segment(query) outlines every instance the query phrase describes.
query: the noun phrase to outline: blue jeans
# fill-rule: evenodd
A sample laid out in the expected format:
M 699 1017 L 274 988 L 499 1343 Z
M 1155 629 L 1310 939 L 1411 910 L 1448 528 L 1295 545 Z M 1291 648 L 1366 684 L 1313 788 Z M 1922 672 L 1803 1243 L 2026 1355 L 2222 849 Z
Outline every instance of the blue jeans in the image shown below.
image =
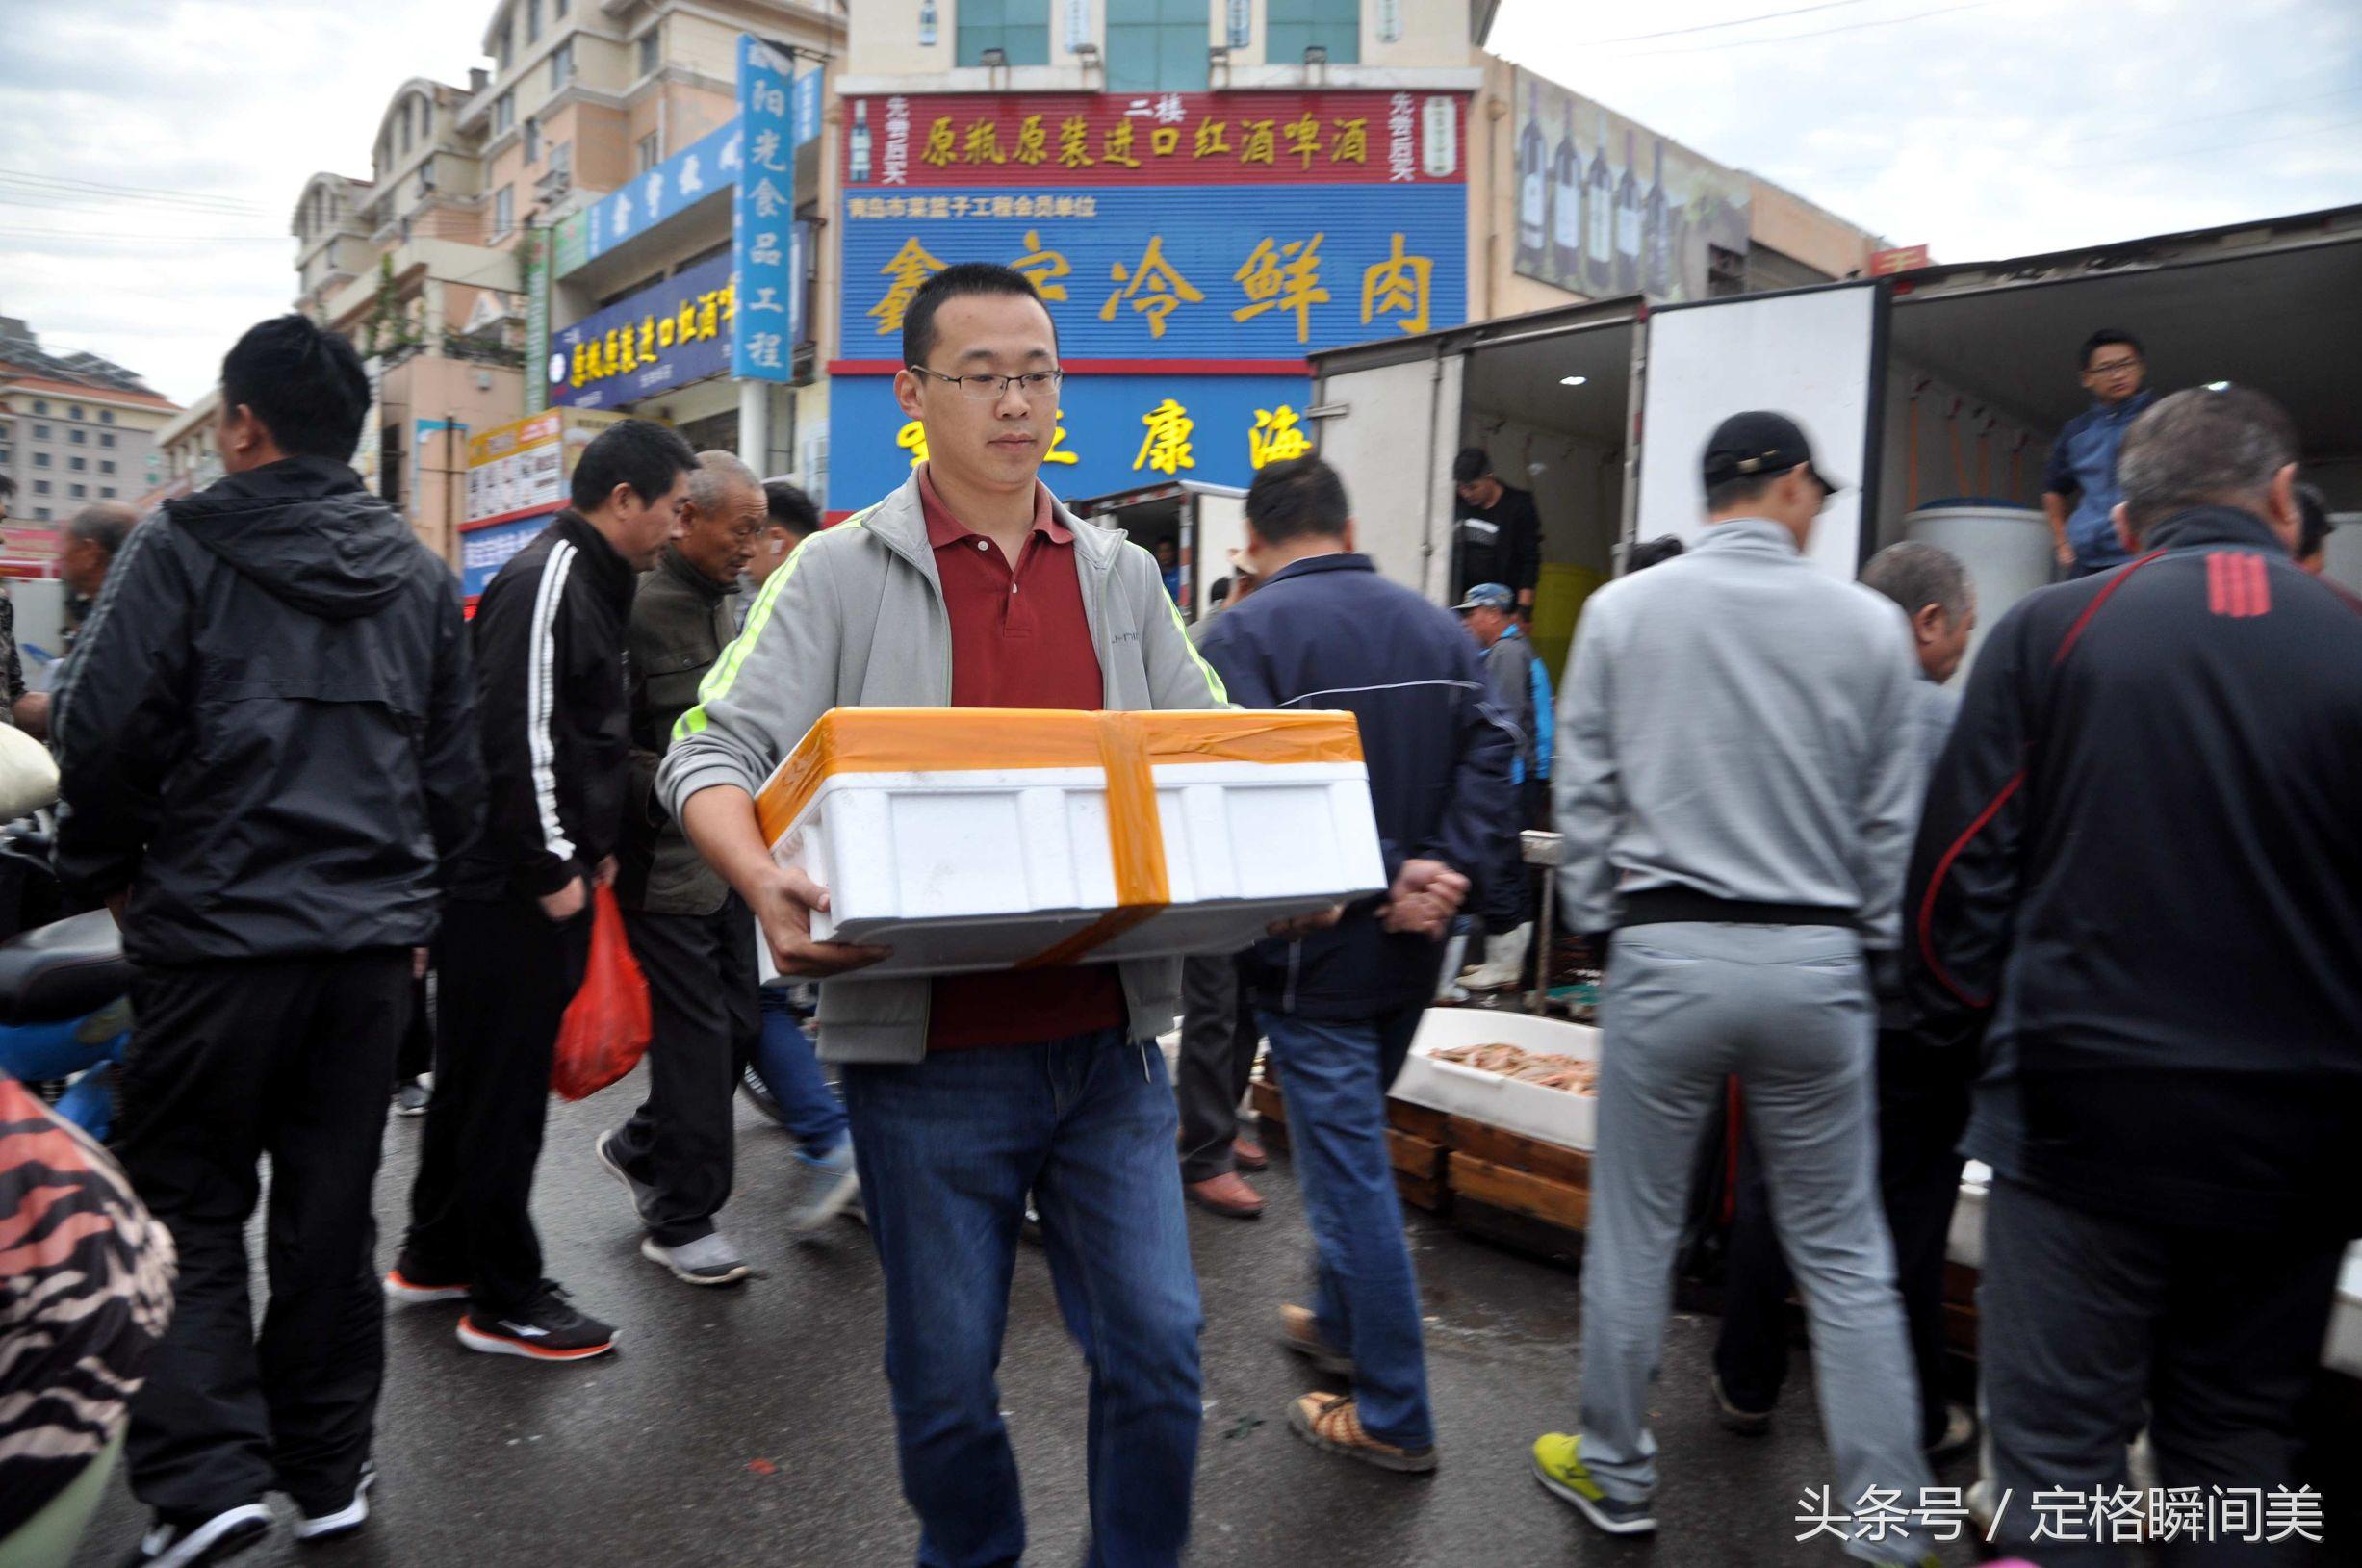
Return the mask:
M 823 1074 L 810 1041 L 791 1008 L 783 986 L 759 987 L 760 1031 L 755 1053 L 754 1068 L 781 1107 L 784 1126 L 806 1155 L 818 1159 L 834 1151 L 846 1138 L 847 1120 L 844 1109 Z
M 1425 1373 L 1421 1306 L 1390 1160 L 1385 1094 L 1406 1057 L 1422 1011 L 1411 1007 L 1366 1020 L 1326 1022 L 1263 1011 L 1258 1016 L 1278 1066 L 1297 1171 L 1319 1257 L 1314 1309 L 1323 1340 L 1353 1361 L 1355 1397 L 1361 1425 L 1373 1438 L 1406 1449 L 1425 1449 L 1435 1441 Z
M 1028 1192 L 1034 1195 L 1061 1312 L 1091 1368 L 1088 1452 L 1092 1568 L 1177 1564 L 1186 1541 L 1202 1411 L 1198 1338 L 1202 1322 L 1175 1157 L 1178 1118 L 1165 1060 L 1153 1041 L 1130 1042 L 1113 1029 L 1031 1045 L 988 1047 L 935 1054 L 912 1066 L 848 1065 L 842 1080 L 869 1222 L 885 1274 L 887 1314 L 886 1373 L 892 1392 L 904 1495 L 921 1519 L 921 1568 L 982 1568 L 1019 1562 L 1026 1539 L 1015 1463 L 1000 1413 L 996 1378 L 1015 1252 Z

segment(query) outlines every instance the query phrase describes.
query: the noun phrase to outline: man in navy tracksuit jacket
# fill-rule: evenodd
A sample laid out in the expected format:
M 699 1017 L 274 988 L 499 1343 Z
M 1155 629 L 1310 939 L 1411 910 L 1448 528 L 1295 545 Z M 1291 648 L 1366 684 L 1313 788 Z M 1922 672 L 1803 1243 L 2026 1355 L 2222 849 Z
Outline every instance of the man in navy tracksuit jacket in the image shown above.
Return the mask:
M 1426 1396 L 1417 1292 L 1390 1171 L 1384 1098 L 1438 979 L 1444 930 L 1472 888 L 1514 874 L 1517 819 L 1507 779 L 1516 737 L 1493 707 L 1475 647 L 1451 613 L 1379 576 L 1369 558 L 1355 553 L 1345 491 L 1333 471 L 1315 458 L 1263 469 L 1245 500 L 1250 556 L 1263 579 L 1254 596 L 1213 622 L 1199 648 L 1242 707 L 1347 709 L 1357 715 L 1390 893 L 1348 910 L 1338 925 L 1294 942 L 1265 941 L 1248 956 L 1245 973 L 1279 1067 L 1320 1265 L 1315 1306 L 1285 1308 L 1287 1343 L 1321 1363 L 1354 1367 L 1356 1399 L 1308 1396 L 1291 1406 L 1291 1426 L 1316 1445 L 1398 1471 L 1434 1468 L 1434 1438 Z
M 2261 395 L 2238 390 L 2181 392 L 2148 410 L 2126 435 L 2119 465 L 2129 565 L 2034 594 L 2004 617 L 1984 646 L 1932 788 L 1913 860 L 1904 944 L 1922 1015 L 1957 1036 L 1986 1035 L 1965 1152 L 1994 1168 L 1981 1295 L 1984 1390 L 1998 1487 L 2109 1492 L 2125 1484 L 2125 1444 L 2146 1419 L 2165 1488 L 2272 1488 L 2291 1484 L 2296 1408 L 2314 1373 L 2346 1239 L 2362 1229 L 2362 1189 L 2352 1162 L 2362 1107 L 2362 604 L 2296 566 L 2295 434 L 2285 415 Z M 2047 1542 L 2030 1555 L 2050 1568 L 2122 1561 L 2122 1541 Z M 2301 1550 L 2295 1538 L 2235 1558 L 2275 1562 Z M 2003 1520 L 2003 1545 L 2023 1547 L 2033 1518 Z M 2167 1563 L 2221 1560 L 2184 1543 L 2164 1549 Z

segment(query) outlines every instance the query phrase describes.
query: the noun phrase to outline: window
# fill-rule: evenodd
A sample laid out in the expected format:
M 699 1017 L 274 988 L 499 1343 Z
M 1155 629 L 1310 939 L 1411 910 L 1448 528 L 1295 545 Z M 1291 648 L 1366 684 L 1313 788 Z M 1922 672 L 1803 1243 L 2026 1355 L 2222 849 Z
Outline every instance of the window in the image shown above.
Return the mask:
M 38 439 L 48 439 L 51 435 L 51 427 L 48 424 L 36 423 L 33 427 L 33 434 Z M 47 412 L 45 403 L 36 402 L 36 412 Z
M 570 181 L 571 167 L 571 142 L 553 144 L 549 151 L 549 167 L 551 175 L 560 181 Z
M 88 465 L 88 459 L 82 456 L 76 455 L 69 458 L 69 470 L 76 472 L 86 472 Z
M 512 129 L 515 123 L 515 105 L 513 91 L 501 94 L 495 101 L 493 108 L 493 131 L 496 136 L 502 135 Z
M 80 421 L 86 417 L 82 405 L 69 403 L 67 413 L 71 420 Z
M 51 518 L 50 508 L 44 506 L 36 508 L 35 519 L 45 521 Z
M 100 422 L 105 424 L 111 424 L 115 423 L 115 417 L 112 410 L 100 410 Z
M 1276 64 L 1301 64 L 1305 48 L 1315 45 L 1325 47 L 1330 64 L 1353 64 L 1358 62 L 1361 28 L 1359 0 L 1268 0 L 1266 63 Z
M 526 116 L 524 128 L 524 159 L 527 167 L 536 164 L 541 160 L 541 138 L 537 118 L 533 116 Z
M 552 14 L 554 18 L 563 19 L 569 14 L 570 0 L 553 0 Z
M 658 66 L 660 56 L 660 34 L 657 28 L 653 27 L 638 39 L 638 75 L 645 76 L 655 73 Z
M 526 37 L 528 47 L 540 39 L 542 32 L 540 8 L 537 0 L 526 0 L 525 10 L 526 23 Z
M 116 487 L 109 486 L 101 488 L 100 495 L 102 499 L 114 499 L 117 496 Z
M 1744 253 L 1709 244 L 1708 254 L 1707 296 L 1711 297 L 1736 296 L 1746 292 L 1746 258 Z
M 1105 52 L 1107 92 L 1115 93 L 1164 90 L 1204 90 L 1208 77 L 1208 12 L 1203 0 L 1108 0 Z
M 495 52 L 497 68 L 500 73 L 504 73 L 510 68 L 513 59 L 513 27 L 504 26 L 499 36 Z
M 504 186 L 496 193 L 495 202 L 493 234 L 495 238 L 504 237 L 511 232 L 514 226 L 514 187 Z
M 550 89 L 553 93 L 563 89 L 574 76 L 573 39 L 569 39 L 558 42 L 549 54 L 550 73 Z
M 116 446 L 116 435 L 112 432 L 102 432 L 100 436 L 100 446 L 111 449 Z M 104 417 L 111 419 L 111 414 Z
M 398 118 L 398 142 L 399 153 L 405 157 L 411 149 L 413 140 L 412 127 L 413 100 L 405 98 L 400 106 Z
M 33 465 L 39 468 L 47 468 L 52 466 L 51 454 L 45 451 L 38 451 L 33 454 Z
M 74 483 L 69 486 L 70 497 L 74 499 L 86 499 L 88 494 L 88 488 L 86 484 L 80 483 Z
M 636 150 L 636 172 L 647 172 L 658 162 L 658 138 L 654 132 L 638 140 Z
M 1011 65 L 1043 65 L 1049 63 L 1048 21 L 1049 0 L 960 0 L 956 42 L 956 64 L 963 66 L 981 66 L 985 49 L 1001 48 Z
M 116 462 L 112 459 L 101 459 L 99 466 L 99 472 L 108 476 L 116 473 Z
M 68 433 L 68 439 L 72 445 L 87 445 L 88 431 L 81 429 L 71 429 Z
M 430 155 L 421 163 L 418 172 L 419 194 L 423 198 L 436 190 L 435 157 Z
M 34 493 L 38 495 L 47 495 L 51 493 L 52 487 L 51 481 L 47 479 L 35 479 L 33 483 Z
M 50 411 L 47 402 L 42 399 L 36 399 L 33 404 L 33 412 L 37 415 L 45 415 Z

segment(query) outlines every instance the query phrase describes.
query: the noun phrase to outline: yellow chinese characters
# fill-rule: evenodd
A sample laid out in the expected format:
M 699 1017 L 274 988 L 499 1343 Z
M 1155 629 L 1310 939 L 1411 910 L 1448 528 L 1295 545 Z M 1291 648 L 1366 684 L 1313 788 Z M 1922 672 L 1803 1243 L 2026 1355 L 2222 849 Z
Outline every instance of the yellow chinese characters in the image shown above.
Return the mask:
M 1041 115 L 1038 113 L 1026 116 L 1020 124 L 1017 135 L 1017 144 L 1014 156 L 1015 162 L 1027 166 L 1040 166 L 1048 156 L 1046 128 Z
M 988 163 L 997 165 L 1007 162 L 999 141 L 999 129 L 996 121 L 981 117 L 970 126 L 965 139 L 964 162 L 973 165 Z
M 1043 301 L 1065 301 L 1068 296 L 1065 285 L 1054 281 L 1070 273 L 1070 265 L 1062 253 L 1042 246 L 1037 230 L 1028 229 L 1023 238 L 1028 252 L 1011 264 L 1013 269 L 1026 275 L 1033 283 Z
M 914 236 L 906 242 L 894 257 L 880 272 L 890 280 L 886 293 L 866 314 L 878 320 L 877 333 L 885 335 L 897 334 L 902 330 L 904 317 L 911 298 L 930 276 L 942 270 L 945 264 L 929 253 Z
M 1329 301 L 1331 295 L 1320 285 L 1318 249 L 1323 235 L 1318 231 L 1307 241 L 1292 242 L 1280 248 L 1269 236 L 1261 239 L 1234 277 L 1242 286 L 1250 303 L 1233 311 L 1234 321 L 1244 322 L 1274 308 L 1297 314 L 1298 343 L 1309 341 L 1309 312 L 1314 305 Z
M 663 350 L 719 337 L 734 316 L 734 291 L 729 286 L 685 298 L 661 316 L 650 312 L 637 322 L 626 322 L 574 345 L 569 353 L 568 385 L 576 390 L 593 382 L 656 365 Z
M 1128 299 L 1133 309 L 1147 318 L 1152 337 L 1160 338 L 1165 334 L 1167 317 L 1183 302 L 1201 303 L 1206 296 L 1164 258 L 1161 235 L 1152 236 L 1137 267 L 1128 270 L 1121 262 L 1111 266 L 1111 280 L 1117 284 L 1099 312 L 1101 321 L 1114 322 L 1120 303 Z
M 947 167 L 956 160 L 956 140 L 951 117 L 946 115 L 934 120 L 929 130 L 927 143 L 920 155 L 921 161 L 937 167 Z
M 1299 427 L 1299 415 L 1290 406 L 1283 404 L 1272 410 L 1256 409 L 1253 425 L 1247 433 L 1251 466 L 1258 471 L 1271 463 L 1290 460 L 1307 455 L 1312 450 L 1311 442 Z
M 1360 321 L 1366 325 L 1378 316 L 1399 315 L 1397 325 L 1406 333 L 1418 334 L 1428 329 L 1432 259 L 1406 255 L 1404 236 L 1399 231 L 1392 234 L 1390 257 L 1365 270 Z
M 1183 405 L 1168 396 L 1142 418 L 1147 432 L 1132 466 L 1135 471 L 1152 469 L 1169 476 L 1186 468 L 1194 468 L 1191 438 L 1195 425 Z

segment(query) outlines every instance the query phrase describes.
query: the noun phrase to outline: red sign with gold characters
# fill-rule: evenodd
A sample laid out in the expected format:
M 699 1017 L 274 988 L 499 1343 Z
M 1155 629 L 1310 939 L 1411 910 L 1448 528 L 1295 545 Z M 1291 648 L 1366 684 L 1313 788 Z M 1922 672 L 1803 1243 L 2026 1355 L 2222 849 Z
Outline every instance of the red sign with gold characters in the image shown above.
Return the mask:
M 1301 91 L 1149 94 L 944 95 L 854 99 L 844 172 L 847 189 L 1108 186 L 1194 184 L 1464 184 L 1462 98 L 1435 93 Z

